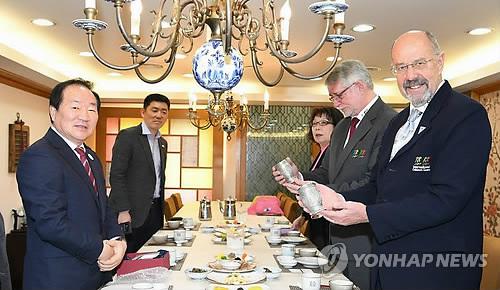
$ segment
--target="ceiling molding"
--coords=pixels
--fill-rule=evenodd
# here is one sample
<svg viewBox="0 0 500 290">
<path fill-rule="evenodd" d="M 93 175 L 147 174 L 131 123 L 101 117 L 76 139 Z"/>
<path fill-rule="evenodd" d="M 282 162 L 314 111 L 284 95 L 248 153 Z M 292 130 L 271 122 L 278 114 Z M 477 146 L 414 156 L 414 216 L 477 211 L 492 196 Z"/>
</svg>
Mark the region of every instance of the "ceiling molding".
<svg viewBox="0 0 500 290">
<path fill-rule="evenodd" d="M 50 87 L 46 86 L 22 76 L 4 69 L 0 67 L 0 83 L 2 83 L 15 88 L 46 98 L 49 98 L 50 93 L 52 89 Z"/>
</svg>

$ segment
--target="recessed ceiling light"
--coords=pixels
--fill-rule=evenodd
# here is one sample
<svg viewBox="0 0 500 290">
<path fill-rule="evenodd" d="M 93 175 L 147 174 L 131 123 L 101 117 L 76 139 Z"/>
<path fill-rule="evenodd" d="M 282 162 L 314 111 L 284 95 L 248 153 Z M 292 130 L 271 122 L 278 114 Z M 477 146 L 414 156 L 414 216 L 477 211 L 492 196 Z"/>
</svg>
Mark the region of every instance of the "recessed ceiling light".
<svg viewBox="0 0 500 290">
<path fill-rule="evenodd" d="M 193 78 L 193 74 L 191 73 L 186 73 L 182 75 L 183 77 L 188 78 Z"/>
<path fill-rule="evenodd" d="M 484 35 L 489 33 L 492 32 L 492 28 L 484 27 L 480 27 L 482 28 L 476 28 L 471 30 L 467 32 L 468 34 L 477 36 L 478 35 Z"/>
<path fill-rule="evenodd" d="M 380 67 L 372 66 L 368 66 L 365 68 L 369 71 L 381 71 L 381 68 Z"/>
<path fill-rule="evenodd" d="M 118 77 L 122 76 L 122 74 L 117 72 L 112 72 L 108 73 L 108 76 L 114 77 Z"/>
<path fill-rule="evenodd" d="M 320 77 L 316 77 L 318 78 L 313 78 L 309 80 L 311 81 L 315 81 L 322 80 L 322 78 Z"/>
<path fill-rule="evenodd" d="M 83 51 L 78 54 L 81 56 L 87 57 L 91 57 L 93 56 L 92 52 L 87 51 Z"/>
<path fill-rule="evenodd" d="M 394 77 L 387 77 L 382 79 L 384 80 L 382 81 L 391 82 L 392 81 L 396 81 L 396 78 Z"/>
<path fill-rule="evenodd" d="M 31 23 L 38 26 L 48 27 L 49 26 L 54 26 L 55 24 L 55 22 L 51 20 L 42 18 L 39 18 L 31 20 Z"/>
<path fill-rule="evenodd" d="M 371 31 L 375 29 L 375 26 L 370 24 L 358 24 L 352 28 L 353 31 L 358 32 L 367 32 Z"/>
<path fill-rule="evenodd" d="M 331 57 L 327 57 L 326 60 L 332 62 L 333 62 L 335 58 L 334 56 L 329 56 Z M 337 62 L 340 62 L 342 59 L 343 58 L 339 56 L 337 60 Z"/>
</svg>

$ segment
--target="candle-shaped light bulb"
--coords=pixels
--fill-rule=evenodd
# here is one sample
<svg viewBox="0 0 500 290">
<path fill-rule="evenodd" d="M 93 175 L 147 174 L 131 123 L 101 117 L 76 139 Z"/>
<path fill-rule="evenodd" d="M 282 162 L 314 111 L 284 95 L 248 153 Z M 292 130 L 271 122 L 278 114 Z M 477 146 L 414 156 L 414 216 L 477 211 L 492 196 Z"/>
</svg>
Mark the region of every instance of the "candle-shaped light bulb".
<svg viewBox="0 0 500 290">
<path fill-rule="evenodd" d="M 196 111 L 197 102 L 197 98 L 195 94 L 192 94 L 192 105 L 193 111 Z"/>
<path fill-rule="evenodd" d="M 264 95 L 264 109 L 265 111 L 269 110 L 269 99 L 270 97 L 267 89 L 266 88 Z"/>
<path fill-rule="evenodd" d="M 208 7 L 212 6 L 216 6 L 217 4 L 217 0 L 207 0 L 207 5 Z"/>
<path fill-rule="evenodd" d="M 280 21 L 281 33 L 281 39 L 284 40 L 288 40 L 289 38 L 289 28 L 291 16 L 291 9 L 290 5 L 289 0 L 287 0 L 282 7 L 280 11 L 280 15 L 281 23 Z"/>
<path fill-rule="evenodd" d="M 85 8 L 94 8 L 95 10 L 96 6 L 96 0 L 85 0 Z"/>
<path fill-rule="evenodd" d="M 188 102 L 188 107 L 189 109 L 193 109 L 193 94 L 192 91 L 189 95 Z"/>
<path fill-rule="evenodd" d="M 131 12 L 131 35 L 140 35 L 140 15 L 142 11 L 142 4 L 141 0 L 136 0 L 132 1 L 130 6 Z"/>
<path fill-rule="evenodd" d="M 248 100 L 246 96 L 245 95 L 241 95 L 240 104 L 243 105 L 248 105 Z"/>
<path fill-rule="evenodd" d="M 340 13 L 335 14 L 334 19 L 334 23 L 344 24 L 344 12 Z M 338 3 L 345 4 L 345 0 L 337 0 Z"/>
</svg>

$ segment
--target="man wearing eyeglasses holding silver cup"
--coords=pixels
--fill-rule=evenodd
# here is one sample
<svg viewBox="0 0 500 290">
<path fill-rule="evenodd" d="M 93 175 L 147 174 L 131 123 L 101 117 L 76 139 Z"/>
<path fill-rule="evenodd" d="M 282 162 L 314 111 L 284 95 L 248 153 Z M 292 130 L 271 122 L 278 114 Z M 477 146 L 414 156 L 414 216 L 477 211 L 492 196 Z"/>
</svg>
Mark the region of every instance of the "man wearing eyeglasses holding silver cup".
<svg viewBox="0 0 500 290">
<path fill-rule="evenodd" d="M 491 145 L 491 130 L 486 110 L 479 103 L 453 90 L 448 82 L 442 79 L 444 55 L 432 33 L 421 31 L 410 31 L 400 36 L 393 44 L 392 53 L 393 69 L 401 92 L 410 102 L 410 106 L 401 112 L 390 124 L 383 139 L 378 160 L 369 183 L 355 190 L 339 192 L 345 200 L 329 188 L 319 188 L 323 199 L 333 209 L 322 211 L 323 216 L 332 222 L 341 225 L 370 224 L 375 236 L 374 254 L 379 258 L 392 256 L 405 257 L 399 263 L 376 264 L 372 271 L 372 289 L 479 289 L 484 258 L 482 254 L 482 206 L 486 171 Z"/>
<path fill-rule="evenodd" d="M 345 60 L 336 66 L 327 78 L 326 83 L 329 94 L 329 98 L 333 105 L 343 113 L 345 118 L 338 123 L 333 133 L 330 145 L 320 167 L 310 172 L 302 172 L 303 180 L 311 180 L 327 186 L 338 191 L 343 191 L 357 188 L 369 182 L 371 170 L 376 162 L 380 144 L 385 130 L 390 121 L 397 113 L 382 100 L 374 91 L 371 76 L 363 63 L 356 60 Z M 366 254 L 371 252 L 371 241 L 373 237 L 370 226 L 366 224 L 347 227 L 330 224 L 330 244 L 342 243 L 346 244 L 350 260 L 344 274 L 363 290 L 369 288 L 370 276 L 369 269 L 363 265 L 356 267 L 352 254 Z M 292 182 L 285 183 L 283 176 L 277 170 L 273 170 L 274 179 L 285 186 L 292 192 L 296 194 L 299 187 Z M 297 167 L 292 163 L 295 172 L 294 176 L 298 175 Z M 324 207 L 329 203 L 323 203 Z"/>
</svg>

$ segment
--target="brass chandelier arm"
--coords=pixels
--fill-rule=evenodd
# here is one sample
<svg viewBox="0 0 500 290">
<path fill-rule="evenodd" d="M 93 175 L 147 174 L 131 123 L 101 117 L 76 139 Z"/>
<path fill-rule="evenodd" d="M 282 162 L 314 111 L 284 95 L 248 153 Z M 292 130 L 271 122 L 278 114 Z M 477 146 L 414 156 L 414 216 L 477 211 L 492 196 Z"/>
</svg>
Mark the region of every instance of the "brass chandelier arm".
<svg viewBox="0 0 500 290">
<path fill-rule="evenodd" d="M 112 64 L 103 59 L 98 53 L 94 45 L 93 40 L 93 31 L 89 32 L 87 32 L 88 37 L 88 41 L 89 47 L 91 51 L 97 60 L 102 64 L 109 68 L 122 71 L 134 69 L 138 67 L 146 62 L 150 59 L 150 57 L 146 57 L 139 62 L 131 65 L 125 66 L 121 66 Z"/>
<path fill-rule="evenodd" d="M 265 80 L 258 67 L 261 64 L 257 56 L 257 52 L 255 47 L 251 47 L 252 66 L 255 73 L 260 82 L 269 87 L 272 87 L 278 84 L 281 80 L 284 74 L 284 68 L 280 66 L 280 70 L 278 75 L 276 79 L 272 81 L 268 82 L 270 81 Z"/>
<path fill-rule="evenodd" d="M 264 128 L 269 123 L 270 117 L 269 119 L 270 114 L 266 111 L 265 111 L 261 114 L 260 115 L 262 119 L 263 117 L 264 121 L 262 124 L 258 125 L 256 125 L 252 124 L 252 123 L 248 117 L 245 117 L 247 121 L 248 126 L 254 130 L 260 130 Z"/>
<path fill-rule="evenodd" d="M 188 116 L 191 124 L 197 128 L 201 130 L 205 130 L 213 126 L 215 127 L 211 119 L 212 119 L 209 115 L 209 118 L 202 126 L 201 121 L 198 117 L 196 111 L 192 111 L 194 110 L 191 108 L 189 108 Z"/>
<path fill-rule="evenodd" d="M 225 19 L 225 38 L 223 42 L 224 46 L 224 50 L 226 54 L 230 53 L 232 48 L 231 44 L 232 34 L 232 16 L 231 1 L 227 0 L 226 1 L 225 13 L 226 11 Z"/>
<path fill-rule="evenodd" d="M 315 75 L 306 76 L 297 72 L 291 68 L 289 66 L 286 62 L 280 61 L 281 64 L 284 69 L 289 73 L 295 77 L 305 80 L 309 80 L 322 77 L 329 73 L 333 69 L 337 62 L 339 56 L 340 46 L 336 46 L 336 52 L 334 60 L 331 63 L 326 69 L 319 73 Z"/>
<path fill-rule="evenodd" d="M 325 15 L 326 23 L 323 35 L 319 41 L 313 49 L 304 55 L 300 57 L 286 58 L 288 57 L 283 56 L 280 50 L 277 50 L 273 44 L 274 40 L 269 36 L 269 32 L 266 28 L 266 41 L 268 44 L 268 46 L 275 57 L 279 59 L 281 62 L 292 63 L 301 63 L 309 59 L 318 53 L 325 43 L 327 37 L 329 33 L 329 29 L 332 19 L 332 15 Z"/>
<path fill-rule="evenodd" d="M 134 69 L 137 76 L 143 81 L 147 83 L 152 84 L 157 83 L 165 79 L 171 72 L 173 68 L 175 63 L 175 60 L 176 48 L 172 49 L 169 58 L 165 61 L 168 62 L 168 66 L 163 74 L 159 77 L 155 79 L 149 79 L 144 76 L 140 71 L 140 67 L 138 67 Z"/>
<path fill-rule="evenodd" d="M 178 36 L 179 26 L 179 22 L 177 21 L 173 34 L 169 41 L 164 48 L 158 51 L 155 51 L 158 38 L 160 34 L 159 28 L 161 24 L 157 24 L 152 34 L 151 42 L 145 46 L 149 48 L 148 50 L 143 49 L 141 46 L 134 42 L 132 38 L 126 32 L 123 24 L 121 16 L 121 11 L 124 5 L 115 5 L 115 15 L 119 30 L 123 37 L 130 46 L 140 54 L 144 56 L 155 57 L 160 56 L 164 54 L 173 47 L 176 42 Z M 180 19 L 181 11 L 185 6 L 194 1 L 190 0 L 183 4 L 181 8 L 174 12 L 178 15 L 174 15 L 176 19 Z M 160 6 L 159 14 L 155 17 L 161 18 L 163 7 L 166 1 L 167 0 L 162 0 Z M 180 0 L 174 0 L 174 3 L 178 4 Z"/>
</svg>

